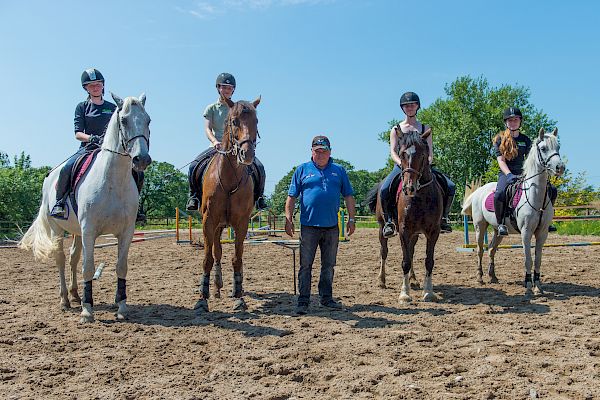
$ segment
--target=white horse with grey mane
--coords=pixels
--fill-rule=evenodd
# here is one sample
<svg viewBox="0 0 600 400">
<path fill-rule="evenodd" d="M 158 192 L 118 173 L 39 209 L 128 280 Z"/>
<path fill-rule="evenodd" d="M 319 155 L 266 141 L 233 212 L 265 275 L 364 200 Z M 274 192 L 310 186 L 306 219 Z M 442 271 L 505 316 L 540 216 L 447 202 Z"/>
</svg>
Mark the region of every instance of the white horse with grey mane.
<svg viewBox="0 0 600 400">
<path fill-rule="evenodd" d="M 520 233 L 525 257 L 525 278 L 526 296 L 543 293 L 540 281 L 540 269 L 542 257 L 542 249 L 548 235 L 548 228 L 552 220 L 554 211 L 549 192 L 549 175 L 561 176 L 565 170 L 565 165 L 562 161 L 560 155 L 556 129 L 550 134 L 546 134 L 542 127 L 525 161 L 523 173 L 520 178 L 522 189 L 522 195 L 515 208 L 516 227 L 509 221 L 505 221 L 510 233 Z M 478 281 L 483 284 L 482 258 L 484 250 L 483 245 L 484 234 L 490 224 L 494 229 L 492 238 L 489 244 L 489 255 L 490 261 L 488 272 L 492 283 L 499 282 L 495 274 L 494 256 L 503 237 L 498 235 L 498 224 L 494 211 L 489 211 L 486 207 L 486 200 L 496 188 L 496 182 L 491 182 L 473 191 L 463 202 L 462 214 L 472 216 L 476 234 L 478 258 Z M 531 272 L 532 261 L 531 252 L 531 246 L 532 236 L 535 236 L 535 259 L 533 276 Z"/>
<path fill-rule="evenodd" d="M 61 305 L 64 310 L 70 308 L 69 292 L 73 301 L 82 303 L 81 322 L 93 322 L 92 280 L 94 275 L 94 247 L 97 237 L 104 234 L 112 234 L 118 239 L 118 258 L 116 266 L 117 286 L 115 301 L 118 305 L 117 319 L 126 319 L 126 281 L 128 252 L 134 232 L 139 196 L 131 171 L 132 167 L 139 172 L 145 170 L 152 161 L 149 154 L 150 118 L 144 109 L 146 97 L 143 93 L 139 98 L 129 97 L 122 99 L 112 94 L 117 107 L 109 122 L 102 146 L 95 162 L 74 191 L 79 213 L 70 212 L 66 220 L 51 218 L 49 213 L 56 196 L 55 188 L 61 168 L 54 169 L 44 180 L 41 206 L 37 217 L 20 242 L 20 247 L 32 251 L 37 261 L 47 261 L 53 258 L 59 271 Z M 68 292 L 65 278 L 65 256 L 63 248 L 64 231 L 75 235 L 70 254 L 71 278 Z M 79 297 L 77 289 L 77 265 L 83 250 L 83 275 L 84 285 L 83 300 Z M 68 203 L 70 210 L 74 210 L 69 198 Z"/>
</svg>

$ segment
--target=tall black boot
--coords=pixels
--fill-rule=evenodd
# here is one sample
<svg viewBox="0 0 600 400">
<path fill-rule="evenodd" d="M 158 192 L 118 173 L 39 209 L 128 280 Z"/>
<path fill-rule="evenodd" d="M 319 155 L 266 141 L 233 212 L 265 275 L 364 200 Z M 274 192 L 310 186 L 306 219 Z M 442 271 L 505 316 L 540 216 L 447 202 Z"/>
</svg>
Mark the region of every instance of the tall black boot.
<svg viewBox="0 0 600 400">
<path fill-rule="evenodd" d="M 494 198 L 494 204 L 495 214 L 497 219 L 498 225 L 498 231 L 499 235 L 503 236 L 507 236 L 508 234 L 508 230 L 506 226 L 504 223 L 505 211 L 505 207 L 504 202 Z"/>
<path fill-rule="evenodd" d="M 445 197 L 444 202 L 444 207 L 442 219 L 440 224 L 441 232 L 444 233 L 448 233 L 452 232 L 452 228 L 449 221 L 449 213 L 454 199 L 454 195 L 449 195 Z"/>
<path fill-rule="evenodd" d="M 58 181 L 56 187 L 56 202 L 49 215 L 55 218 L 63 219 L 67 217 L 66 200 L 70 188 L 71 172 L 72 165 L 71 165 L 67 164 L 63 166 L 60 172 Z"/>
<path fill-rule="evenodd" d="M 393 217 L 396 211 L 394 202 L 390 201 L 389 198 L 385 198 L 385 196 L 381 196 L 381 202 L 384 220 L 384 225 L 382 229 L 382 234 L 384 238 L 388 238 L 393 237 L 396 233 L 396 227 Z"/>
<path fill-rule="evenodd" d="M 254 188 L 254 195 L 255 205 L 256 209 L 261 210 L 268 208 L 268 204 L 264 198 L 264 190 L 266 174 L 262 165 L 262 163 L 260 167 L 254 162 L 251 167 L 253 178 L 255 183 Z"/>
</svg>

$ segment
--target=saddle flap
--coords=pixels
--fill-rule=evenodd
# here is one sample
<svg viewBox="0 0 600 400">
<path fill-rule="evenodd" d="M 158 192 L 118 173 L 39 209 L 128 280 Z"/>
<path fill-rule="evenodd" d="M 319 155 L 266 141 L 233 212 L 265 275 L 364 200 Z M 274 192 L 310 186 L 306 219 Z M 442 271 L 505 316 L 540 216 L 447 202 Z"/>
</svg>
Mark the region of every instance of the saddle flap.
<svg viewBox="0 0 600 400">
<path fill-rule="evenodd" d="M 519 202 L 523 192 L 522 187 L 522 183 L 517 182 L 508 186 L 506 192 L 506 203 L 510 209 L 515 209 Z M 494 203 L 494 199 L 495 191 L 491 191 L 488 195 L 485 200 L 485 207 L 487 211 L 491 212 L 495 211 Z"/>
</svg>

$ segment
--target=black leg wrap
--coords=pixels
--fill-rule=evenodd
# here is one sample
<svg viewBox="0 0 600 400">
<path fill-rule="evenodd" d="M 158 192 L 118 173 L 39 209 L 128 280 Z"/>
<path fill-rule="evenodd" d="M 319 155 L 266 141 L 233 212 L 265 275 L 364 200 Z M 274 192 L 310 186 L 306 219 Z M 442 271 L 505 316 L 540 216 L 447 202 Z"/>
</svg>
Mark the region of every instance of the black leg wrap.
<svg viewBox="0 0 600 400">
<path fill-rule="evenodd" d="M 115 303 L 118 303 L 123 300 L 126 300 L 127 296 L 126 295 L 126 280 L 124 279 L 118 278 L 117 283 L 117 289 L 115 299 Z"/>
<path fill-rule="evenodd" d="M 233 297 L 241 297 L 243 294 L 243 284 L 242 286 L 243 280 L 243 274 L 240 272 L 234 272 L 234 278 L 233 293 Z"/>
<path fill-rule="evenodd" d="M 525 277 L 524 286 L 527 287 L 527 283 L 531 283 L 531 276 L 532 278 L 531 274 L 526 274 Z"/>
<path fill-rule="evenodd" d="M 540 280 L 541 274 L 537 272 L 534 272 L 533 279 L 534 282 L 539 282 Z"/>
<path fill-rule="evenodd" d="M 87 281 L 85 282 L 84 283 L 84 288 L 82 300 L 82 303 L 89 303 L 93 308 L 92 288 L 92 281 Z"/>
<path fill-rule="evenodd" d="M 202 274 L 200 282 L 201 290 L 202 295 L 204 299 L 208 299 L 209 297 L 210 278 L 210 274 Z"/>
</svg>

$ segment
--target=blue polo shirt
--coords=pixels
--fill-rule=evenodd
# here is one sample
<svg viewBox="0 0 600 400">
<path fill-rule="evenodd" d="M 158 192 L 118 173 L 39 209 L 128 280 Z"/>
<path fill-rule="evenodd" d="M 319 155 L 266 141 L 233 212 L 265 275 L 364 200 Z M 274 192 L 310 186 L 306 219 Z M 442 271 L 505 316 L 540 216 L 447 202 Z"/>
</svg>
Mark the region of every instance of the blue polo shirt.
<svg viewBox="0 0 600 400">
<path fill-rule="evenodd" d="M 301 195 L 300 204 L 300 221 L 302 225 L 320 227 L 334 227 L 338 222 L 337 215 L 340 204 L 340 194 L 344 197 L 355 194 L 344 168 L 330 160 L 322 170 L 312 160 L 297 167 L 291 180 L 288 195 L 295 198 Z"/>
</svg>

